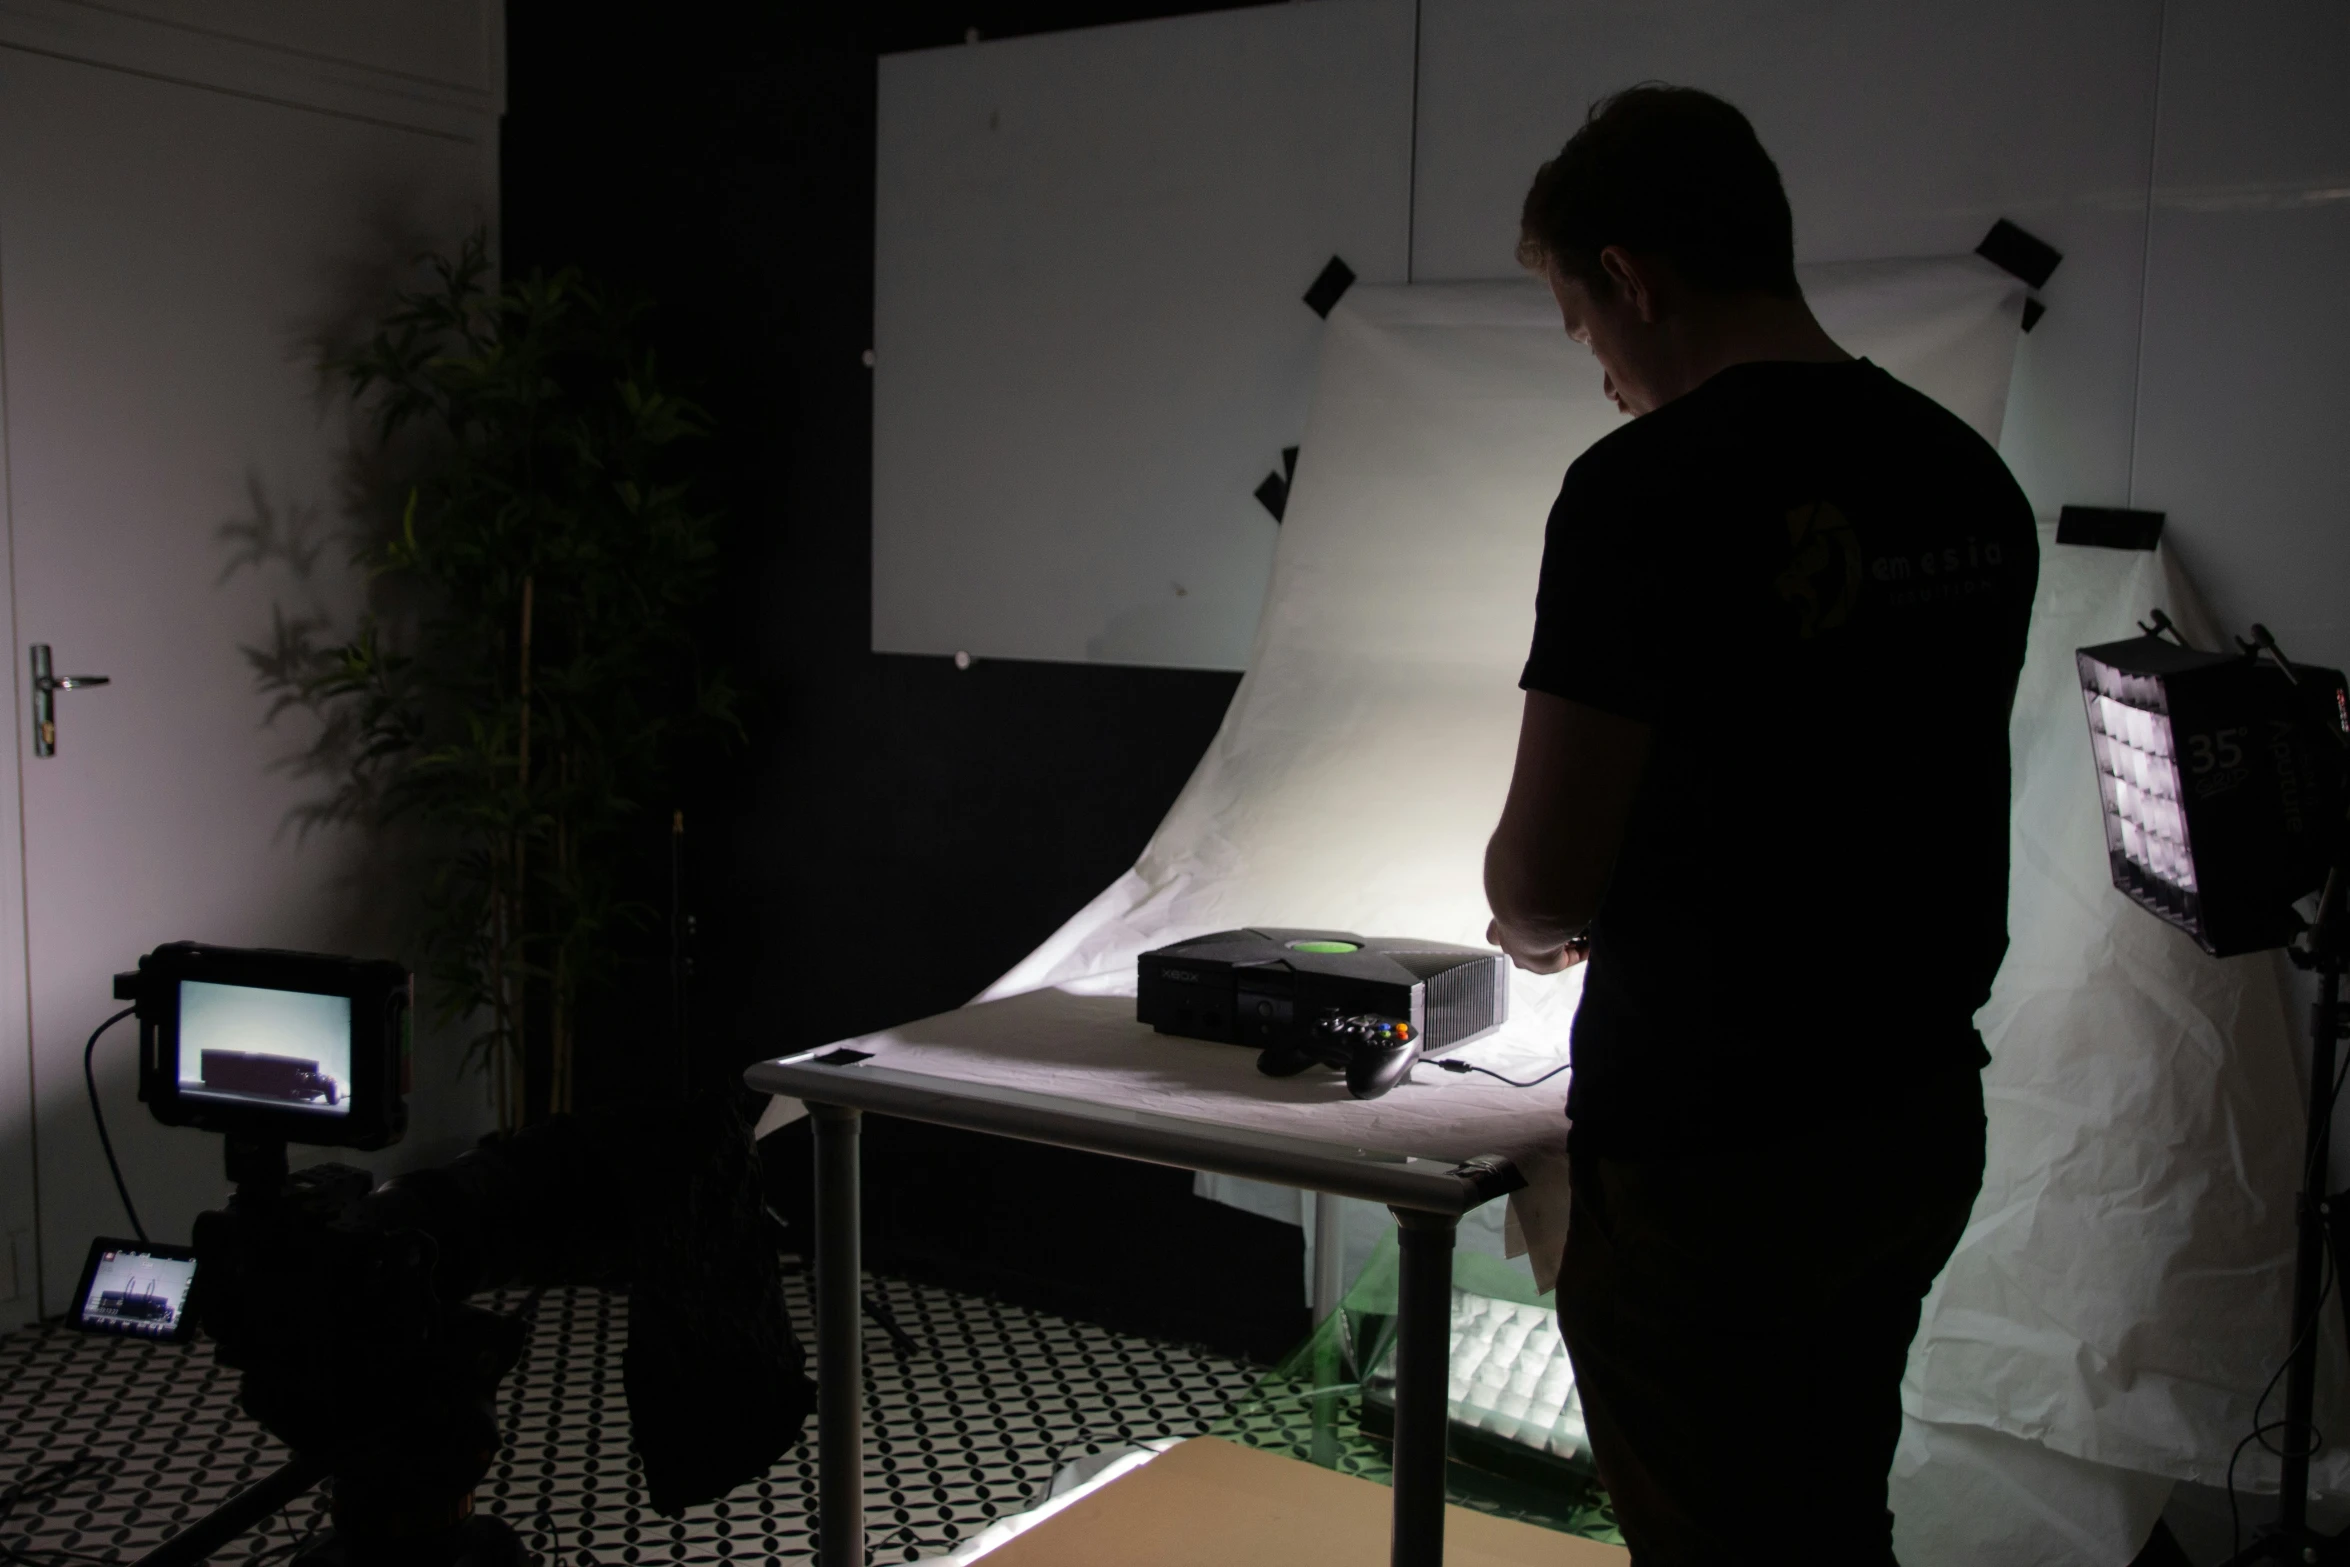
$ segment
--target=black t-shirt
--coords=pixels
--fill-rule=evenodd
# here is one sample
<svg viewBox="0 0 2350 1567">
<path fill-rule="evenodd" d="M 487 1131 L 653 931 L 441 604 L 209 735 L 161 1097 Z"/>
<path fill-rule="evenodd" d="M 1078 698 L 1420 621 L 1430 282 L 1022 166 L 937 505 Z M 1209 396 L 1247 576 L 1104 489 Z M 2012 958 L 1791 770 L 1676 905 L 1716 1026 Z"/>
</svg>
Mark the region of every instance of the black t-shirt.
<svg viewBox="0 0 2350 1567">
<path fill-rule="evenodd" d="M 1987 1059 L 1972 1022 L 2006 949 L 2009 725 L 2038 567 L 2033 513 L 1995 451 L 1957 417 L 1867 362 L 1739 364 L 1598 442 L 1571 466 L 1548 523 L 1533 647 L 1521 685 L 1652 724 L 1655 742 L 1596 921 L 1574 1044 L 1569 1113 L 1584 1148 L 1618 1158 L 1863 1130 L 1909 1088 L 1937 1076 L 1977 1071 Z"/>
</svg>

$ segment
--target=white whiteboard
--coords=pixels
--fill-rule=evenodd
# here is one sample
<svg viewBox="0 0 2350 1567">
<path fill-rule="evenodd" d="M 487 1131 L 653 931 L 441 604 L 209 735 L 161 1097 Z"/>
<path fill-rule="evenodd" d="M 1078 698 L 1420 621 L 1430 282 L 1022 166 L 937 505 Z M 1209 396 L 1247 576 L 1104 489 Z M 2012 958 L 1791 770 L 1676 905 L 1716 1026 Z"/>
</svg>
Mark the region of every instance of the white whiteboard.
<svg viewBox="0 0 2350 1567">
<path fill-rule="evenodd" d="M 2002 216 L 2057 246 L 2065 258 L 2042 294 L 2050 312 L 2022 342 L 2003 453 L 2038 510 L 2050 515 L 2064 503 L 2127 505 L 2161 0 L 1945 0 L 1889 5 L 1873 0 L 1426 0 L 1421 52 L 1415 275 L 1419 281 L 1513 276 L 1518 211 L 1534 168 L 1557 151 L 1597 97 L 1648 78 L 1716 91 L 1746 112 L 1781 170 L 1793 211 L 1798 260 L 1816 262 L 1967 253 Z"/>
<path fill-rule="evenodd" d="M 1402 282 L 1407 264 L 1414 12 L 1411 0 L 1315 1 L 891 56 L 880 62 L 875 277 L 873 648 L 878 651 L 1232 669 L 1246 666 L 1278 528 L 1252 492 L 1302 435 L 1321 322 L 1300 298 L 1333 254 L 1369 282 Z"/>
<path fill-rule="evenodd" d="M 2065 260 L 2042 293 L 2049 312 L 2019 345 L 2003 453 L 2044 517 L 2066 503 L 2155 507 L 2229 626 L 2265 618 L 2301 657 L 2350 663 L 2350 611 L 2335 587 L 2350 566 L 2350 445 L 2328 435 L 2350 381 L 2350 304 L 2337 282 L 2350 258 L 2350 14 L 2335 0 L 2227 7 L 2204 0 L 1915 0 L 1421 0 L 1416 34 L 1407 3 L 1313 1 L 891 58 L 882 63 L 873 645 L 885 650 L 1237 668 L 1245 661 L 1275 531 L 1249 494 L 1302 427 L 1306 365 L 1320 326 L 1295 298 L 1333 250 L 1372 282 L 1507 278 L 1524 185 L 1602 93 L 1651 77 L 1710 87 L 1747 109 L 1785 174 L 1804 262 L 1962 253 L 2003 215 L 2056 245 Z"/>
</svg>

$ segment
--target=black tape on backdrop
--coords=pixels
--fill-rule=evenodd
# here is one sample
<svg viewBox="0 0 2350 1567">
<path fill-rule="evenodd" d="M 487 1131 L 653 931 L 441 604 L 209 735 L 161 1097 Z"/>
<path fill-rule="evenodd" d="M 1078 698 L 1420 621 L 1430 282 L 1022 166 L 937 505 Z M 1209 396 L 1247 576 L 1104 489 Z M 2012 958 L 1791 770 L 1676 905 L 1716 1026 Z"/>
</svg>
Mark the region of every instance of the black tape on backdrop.
<svg viewBox="0 0 2350 1567">
<path fill-rule="evenodd" d="M 1334 255 L 1302 297 L 1304 301 L 1317 315 L 1326 319 L 1330 312 L 1356 280 L 1357 275 L 1342 259 Z"/>
<path fill-rule="evenodd" d="M 1975 253 L 2025 282 L 2035 290 L 2042 288 L 2063 260 L 2062 252 L 2003 217 L 1996 222 L 1978 245 Z"/>
<path fill-rule="evenodd" d="M 1288 492 L 1293 481 L 1300 448 L 1293 445 L 1282 449 L 1282 471 L 1268 474 L 1254 492 L 1254 496 L 1278 524 L 1284 519 Z"/>
<path fill-rule="evenodd" d="M 2158 511 L 2066 505 L 2061 509 L 2057 533 L 2057 543 L 2129 550 L 2153 550 L 2159 541 L 2166 514 Z"/>
<path fill-rule="evenodd" d="M 1277 523 L 1282 522 L 1285 512 L 1289 483 L 1280 472 L 1268 474 L 1253 492 L 1254 496 Z"/>
</svg>

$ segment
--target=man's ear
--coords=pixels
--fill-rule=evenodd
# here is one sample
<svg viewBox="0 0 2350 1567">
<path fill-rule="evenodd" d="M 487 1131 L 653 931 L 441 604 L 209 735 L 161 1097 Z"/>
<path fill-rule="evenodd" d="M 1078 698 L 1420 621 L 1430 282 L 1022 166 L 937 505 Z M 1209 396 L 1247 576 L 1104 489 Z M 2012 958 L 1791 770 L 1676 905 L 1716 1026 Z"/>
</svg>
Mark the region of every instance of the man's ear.
<svg viewBox="0 0 2350 1567">
<path fill-rule="evenodd" d="M 1660 305 L 1656 288 L 1658 278 L 1654 267 L 1620 247 L 1611 245 L 1603 248 L 1597 257 L 1603 272 L 1643 324 L 1653 324 L 1659 319 Z"/>
</svg>

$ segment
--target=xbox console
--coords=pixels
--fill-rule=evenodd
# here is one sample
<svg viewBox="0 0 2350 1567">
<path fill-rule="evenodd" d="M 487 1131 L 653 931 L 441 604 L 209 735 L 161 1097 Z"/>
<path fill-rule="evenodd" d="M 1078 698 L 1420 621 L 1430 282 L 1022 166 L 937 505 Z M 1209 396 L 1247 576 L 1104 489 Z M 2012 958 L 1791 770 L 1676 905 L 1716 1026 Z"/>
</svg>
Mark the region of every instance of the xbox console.
<svg viewBox="0 0 2350 1567">
<path fill-rule="evenodd" d="M 1344 1070 L 1354 1096 L 1369 1099 L 1406 1080 L 1415 1059 L 1476 1039 L 1507 1020 L 1509 967 L 1502 954 L 1486 949 L 1420 940 L 1364 937 L 1341 931 L 1254 928 L 1214 933 L 1144 953 L 1139 960 L 1137 1019 L 1164 1033 L 1258 1048 L 1260 1068 L 1269 1075 L 1290 1076 L 1318 1062 Z"/>
</svg>

